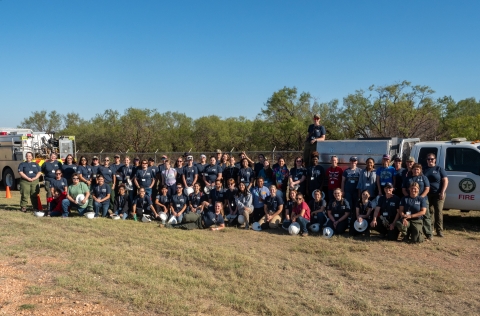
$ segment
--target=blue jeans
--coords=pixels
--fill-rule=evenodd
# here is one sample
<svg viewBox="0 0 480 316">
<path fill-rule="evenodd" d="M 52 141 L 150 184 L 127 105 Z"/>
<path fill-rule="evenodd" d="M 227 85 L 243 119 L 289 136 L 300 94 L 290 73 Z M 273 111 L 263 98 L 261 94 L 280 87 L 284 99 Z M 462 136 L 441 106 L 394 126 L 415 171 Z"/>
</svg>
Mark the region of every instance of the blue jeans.
<svg viewBox="0 0 480 316">
<path fill-rule="evenodd" d="M 307 225 L 310 223 L 308 220 L 301 216 L 296 219 L 296 220 L 300 226 L 300 228 L 301 232 L 306 233 L 308 233 Z"/>
<path fill-rule="evenodd" d="M 68 209 L 72 202 L 66 198 L 62 201 L 62 206 L 63 212 L 62 216 L 64 217 L 68 217 L 69 212 Z M 82 216 L 84 215 L 85 211 L 86 208 L 81 208 L 81 207 L 77 205 L 79 215 Z"/>
<path fill-rule="evenodd" d="M 314 215 L 310 217 L 312 217 L 311 220 L 312 223 L 319 223 L 321 228 L 322 227 L 323 227 L 327 221 L 327 215 L 326 217 L 325 213 L 315 213 L 317 214 L 312 214 Z"/>
<path fill-rule="evenodd" d="M 178 224 L 180 224 L 182 222 L 183 216 L 184 214 L 182 213 L 181 215 L 177 216 L 170 215 L 170 217 L 169 217 L 167 222 L 169 222 L 172 218 L 173 216 L 176 219 Z"/>
<path fill-rule="evenodd" d="M 152 198 L 152 188 L 147 187 L 145 188 L 144 188 L 146 193 L 150 198 L 151 200 Z"/>
<path fill-rule="evenodd" d="M 95 213 L 95 217 L 98 217 L 99 215 L 100 207 L 102 210 L 102 217 L 106 217 L 110 205 L 110 201 L 108 200 L 105 201 L 100 203 L 93 201 L 93 204 Z"/>
</svg>

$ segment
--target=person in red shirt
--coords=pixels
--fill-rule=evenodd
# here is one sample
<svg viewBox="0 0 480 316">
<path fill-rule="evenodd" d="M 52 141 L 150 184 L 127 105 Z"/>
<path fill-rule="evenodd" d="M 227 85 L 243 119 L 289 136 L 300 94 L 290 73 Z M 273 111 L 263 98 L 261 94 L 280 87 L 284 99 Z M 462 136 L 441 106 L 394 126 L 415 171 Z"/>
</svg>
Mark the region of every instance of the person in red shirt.
<svg viewBox="0 0 480 316">
<path fill-rule="evenodd" d="M 341 188 L 342 177 L 343 171 L 338 165 L 338 157 L 336 156 L 332 156 L 331 159 L 331 165 L 326 171 L 326 176 L 328 180 L 328 188 L 329 202 L 333 201 L 334 197 L 333 195 L 333 191 L 338 188 Z"/>
<path fill-rule="evenodd" d="M 310 214 L 311 212 L 309 207 L 305 201 L 302 193 L 298 193 L 296 196 L 296 202 L 294 208 L 293 206 L 292 214 L 291 218 L 292 222 L 297 222 L 300 226 L 300 233 L 302 237 L 308 236 L 308 231 L 307 226 L 310 222 Z"/>
</svg>

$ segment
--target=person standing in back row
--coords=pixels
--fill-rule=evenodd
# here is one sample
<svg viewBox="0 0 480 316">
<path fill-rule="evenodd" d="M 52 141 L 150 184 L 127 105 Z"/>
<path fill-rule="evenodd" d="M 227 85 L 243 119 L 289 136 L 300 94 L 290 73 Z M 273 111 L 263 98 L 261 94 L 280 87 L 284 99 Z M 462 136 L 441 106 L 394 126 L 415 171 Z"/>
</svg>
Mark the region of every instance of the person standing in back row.
<svg viewBox="0 0 480 316">
<path fill-rule="evenodd" d="M 304 160 L 305 166 L 311 166 L 311 153 L 317 150 L 317 141 L 324 141 L 326 136 L 326 131 L 324 126 L 320 125 L 320 114 L 314 114 L 313 119 L 314 123 L 310 125 L 309 124 L 307 137 L 305 143 L 303 156 Z"/>
<path fill-rule="evenodd" d="M 448 186 L 448 180 L 446 172 L 442 167 L 436 165 L 436 157 L 434 153 L 429 153 L 427 156 L 427 166 L 424 171 L 424 174 L 428 179 L 430 183 L 430 190 L 427 195 L 428 199 L 429 209 L 431 216 L 431 220 L 438 236 L 440 237 L 444 237 L 443 232 L 443 207 L 445 199 L 445 193 Z"/>
<path fill-rule="evenodd" d="M 331 165 L 326 171 L 326 176 L 328 180 L 328 203 L 332 202 L 334 199 L 334 190 L 339 189 L 341 188 L 341 184 L 343 171 L 341 167 L 338 166 L 338 157 L 334 155 L 331 158 Z"/>
<path fill-rule="evenodd" d="M 28 198 L 29 198 L 35 210 L 37 209 L 37 196 L 40 191 L 39 183 L 39 179 L 41 175 L 41 171 L 40 167 L 36 162 L 32 161 L 33 157 L 33 152 L 27 152 L 25 156 L 27 161 L 20 163 L 18 168 L 18 172 L 21 176 L 20 183 L 20 187 L 21 199 L 20 204 L 22 212 L 26 212 L 26 207 L 28 203 Z"/>
</svg>

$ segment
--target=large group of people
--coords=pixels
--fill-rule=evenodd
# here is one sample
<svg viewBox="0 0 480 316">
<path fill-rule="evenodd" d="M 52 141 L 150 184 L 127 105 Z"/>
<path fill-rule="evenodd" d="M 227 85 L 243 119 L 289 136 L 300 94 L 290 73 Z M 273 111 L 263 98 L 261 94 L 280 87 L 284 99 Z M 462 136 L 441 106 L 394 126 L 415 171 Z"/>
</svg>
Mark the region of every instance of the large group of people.
<svg viewBox="0 0 480 316">
<path fill-rule="evenodd" d="M 341 235 L 348 230 L 350 235 L 364 234 L 368 236 L 373 229 L 386 239 L 419 242 L 432 239 L 432 231 L 436 230 L 438 236 L 443 237 L 442 208 L 448 181 L 445 171 L 436 165 L 435 154 L 427 154 L 428 165 L 423 168 L 410 156 L 406 162 L 406 168 L 402 168 L 402 157 L 394 156 L 392 165 L 390 155 L 384 154 L 380 168 L 376 169 L 373 158 L 366 159 L 364 169 L 358 168 L 358 157 L 352 156 L 345 171 L 338 164 L 338 157 L 331 155 L 330 166 L 325 168 L 319 164 L 319 153 L 313 150 L 315 142 L 325 140 L 325 129 L 319 123 L 320 115 L 314 115 L 314 124 L 309 126 L 304 155 L 294 159 L 292 168 L 288 168 L 284 158 L 280 157 L 272 163 L 264 155 L 259 154 L 255 163 L 244 151 L 237 157 L 218 150 L 211 157 L 201 154 L 196 161 L 188 152 L 173 160 L 164 155 L 158 165 L 153 158 L 124 157 L 122 163 L 120 155 L 114 155 L 112 164 L 109 157 L 104 157 L 102 165 L 96 155 L 90 162 L 83 156 L 76 162 L 72 155 L 67 156 L 63 164 L 53 152 L 41 167 L 32 161 L 33 156 L 30 152 L 19 168 L 21 179 L 21 209 L 25 212 L 29 197 L 36 208 L 39 179 L 43 173 L 48 204 L 47 216 L 59 216 L 67 218 L 75 208 L 80 215 L 93 211 L 95 217 L 116 218 L 158 222 L 160 226 L 185 229 L 206 228 L 221 230 L 227 225 L 256 230 L 283 228 L 287 229 L 296 222 L 300 229 L 299 235 L 307 236 L 312 227 L 328 228 L 331 233 Z"/>
</svg>

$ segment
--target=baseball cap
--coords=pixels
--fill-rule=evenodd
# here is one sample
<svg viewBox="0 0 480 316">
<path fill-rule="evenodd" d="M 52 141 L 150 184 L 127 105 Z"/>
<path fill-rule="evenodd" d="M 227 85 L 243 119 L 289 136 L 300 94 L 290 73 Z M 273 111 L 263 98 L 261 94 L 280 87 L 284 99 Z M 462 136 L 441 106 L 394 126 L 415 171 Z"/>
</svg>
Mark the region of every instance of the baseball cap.
<svg viewBox="0 0 480 316">
<path fill-rule="evenodd" d="M 384 187 L 387 188 L 387 187 L 392 188 L 393 188 L 393 187 L 392 183 L 388 182 L 387 182 Z"/>
<path fill-rule="evenodd" d="M 206 158 L 206 155 L 202 154 L 199 156 L 202 158 Z"/>
<path fill-rule="evenodd" d="M 394 160 L 398 160 L 402 161 L 402 157 L 401 156 L 396 154 L 397 155 L 395 155 L 391 158 Z"/>
<path fill-rule="evenodd" d="M 140 159 L 138 156 L 134 158 L 134 160 L 139 161 Z"/>
<path fill-rule="evenodd" d="M 168 159 L 169 158 L 165 155 L 162 155 L 161 159 L 166 160 L 164 159 Z"/>
<path fill-rule="evenodd" d="M 415 159 L 411 156 L 410 155 L 406 161 L 409 162 L 415 162 Z"/>
<path fill-rule="evenodd" d="M 356 156 L 352 156 L 351 158 L 350 156 L 350 161 L 358 161 L 358 158 Z"/>
<path fill-rule="evenodd" d="M 188 155 L 187 158 L 187 160 L 193 160 L 193 156 L 192 155 Z"/>
<path fill-rule="evenodd" d="M 100 159 L 96 156 L 93 156 L 92 160 L 98 159 L 96 160 Z"/>
<path fill-rule="evenodd" d="M 216 153 L 222 153 L 222 152 L 219 148 L 218 150 L 217 148 Z"/>
<path fill-rule="evenodd" d="M 391 157 L 389 156 L 391 155 L 385 154 L 383 155 L 383 159 L 388 159 L 389 161 Z"/>
<path fill-rule="evenodd" d="M 147 160 L 150 161 L 154 162 L 154 159 L 151 157 Z"/>
<path fill-rule="evenodd" d="M 114 158 L 120 158 L 120 155 L 116 154 L 115 153 Z"/>
</svg>

